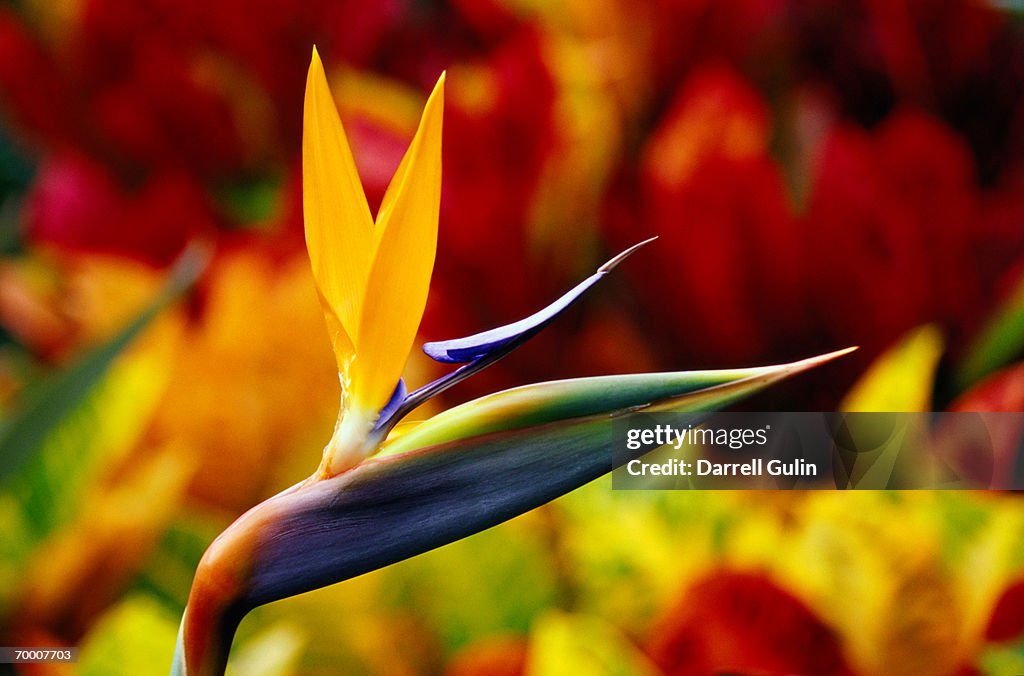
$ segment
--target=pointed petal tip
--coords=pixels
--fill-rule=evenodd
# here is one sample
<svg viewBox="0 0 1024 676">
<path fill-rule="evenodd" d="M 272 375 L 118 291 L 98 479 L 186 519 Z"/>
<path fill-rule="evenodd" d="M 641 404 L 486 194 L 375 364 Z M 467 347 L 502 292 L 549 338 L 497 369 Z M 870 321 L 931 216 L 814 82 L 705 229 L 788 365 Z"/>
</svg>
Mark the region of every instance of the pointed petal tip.
<svg viewBox="0 0 1024 676">
<path fill-rule="evenodd" d="M 658 236 L 654 236 L 631 246 L 608 261 L 598 269 L 597 273 L 606 273 L 612 270 L 627 258 L 631 256 L 636 251 L 659 238 Z"/>
<path fill-rule="evenodd" d="M 786 373 L 787 375 L 808 370 L 858 350 L 860 346 L 852 346 L 846 348 L 796 361 L 781 366 L 780 370 Z"/>
<path fill-rule="evenodd" d="M 316 47 L 314 46 L 311 55 L 309 66 L 307 72 L 304 100 L 304 126 L 312 121 L 307 115 L 314 111 L 316 101 L 325 97 L 330 101 L 331 106 L 336 107 L 327 78 L 325 67 Z"/>
<path fill-rule="evenodd" d="M 373 233 L 375 247 L 366 281 L 356 341 L 361 358 L 354 360 L 351 374 L 353 399 L 369 410 L 380 410 L 387 402 L 404 368 L 423 314 L 435 259 L 442 176 L 442 137 L 444 98 L 444 76 L 443 72 L 426 102 L 415 134 L 382 199 Z"/>
<path fill-rule="evenodd" d="M 442 71 L 429 96 L 425 105 L 423 117 L 427 117 L 427 111 L 433 108 L 435 100 L 443 107 L 446 76 L 446 71 Z"/>
<path fill-rule="evenodd" d="M 373 251 L 373 222 L 359 175 L 318 50 L 314 45 L 307 75 L 303 106 L 302 161 L 302 193 L 304 232 L 315 284 L 327 321 L 339 368 L 350 360 L 354 352 L 366 275 Z"/>
<path fill-rule="evenodd" d="M 324 66 L 316 45 L 314 44 L 312 48 L 309 71 L 311 73 L 320 72 L 324 72 Z"/>
<path fill-rule="evenodd" d="M 702 398 L 708 401 L 714 401 L 719 405 L 731 403 L 738 396 L 745 396 L 773 384 L 817 367 L 827 362 L 850 353 L 859 348 L 855 346 L 788 363 L 762 367 L 745 370 L 749 375 L 734 380 L 709 387 L 699 392 L 692 392 L 686 395 L 694 402 Z M 648 411 L 652 412 L 677 410 L 676 399 L 669 399 L 662 403 L 644 407 Z M 713 410 L 714 407 L 705 407 L 705 410 Z"/>
<path fill-rule="evenodd" d="M 835 359 L 851 353 L 859 349 L 859 346 L 855 345 L 817 356 L 811 358 L 805 361 L 814 361 L 817 363 L 821 363 Z"/>
</svg>

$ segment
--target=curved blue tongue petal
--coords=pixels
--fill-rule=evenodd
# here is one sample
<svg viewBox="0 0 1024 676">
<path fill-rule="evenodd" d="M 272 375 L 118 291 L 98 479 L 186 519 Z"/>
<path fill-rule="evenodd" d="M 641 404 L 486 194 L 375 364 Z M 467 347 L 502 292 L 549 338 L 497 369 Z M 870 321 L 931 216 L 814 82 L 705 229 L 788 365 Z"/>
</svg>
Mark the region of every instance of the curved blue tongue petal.
<svg viewBox="0 0 1024 676">
<path fill-rule="evenodd" d="M 630 247 L 601 266 L 597 271 L 547 307 L 528 317 L 508 325 L 486 331 L 464 338 L 426 343 L 422 348 L 427 355 L 439 362 L 461 364 L 459 368 L 406 395 L 403 382 L 399 385 L 391 399 L 381 412 L 372 432 L 382 440 L 398 421 L 419 405 L 500 359 L 540 331 L 581 296 L 598 281 L 634 252 L 658 237 L 653 237 Z"/>
<path fill-rule="evenodd" d="M 527 340 L 542 329 L 580 297 L 610 271 L 634 252 L 656 238 L 652 238 L 632 246 L 604 264 L 593 274 L 545 308 L 525 318 L 510 324 L 462 338 L 443 341 L 430 342 L 423 344 L 423 351 L 434 360 L 444 363 L 466 363 L 483 358 L 493 353 L 499 352 L 503 355 L 510 349 Z"/>
</svg>

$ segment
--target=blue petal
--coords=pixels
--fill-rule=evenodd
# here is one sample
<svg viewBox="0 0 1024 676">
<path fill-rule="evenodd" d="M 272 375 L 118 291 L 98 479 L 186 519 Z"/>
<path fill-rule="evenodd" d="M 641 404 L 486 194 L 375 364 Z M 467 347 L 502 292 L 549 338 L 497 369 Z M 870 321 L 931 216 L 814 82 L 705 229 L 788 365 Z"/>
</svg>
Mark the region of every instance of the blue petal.
<svg viewBox="0 0 1024 676">
<path fill-rule="evenodd" d="M 598 281 L 634 252 L 658 237 L 654 237 L 637 244 L 622 252 L 601 266 L 597 271 L 543 310 L 517 322 L 460 339 L 426 343 L 423 347 L 424 352 L 434 359 L 444 363 L 460 363 L 462 366 L 396 401 L 395 396 L 382 411 L 374 428 L 374 433 L 381 441 L 398 421 L 422 403 L 497 361 L 536 334 L 580 297 Z"/>
<path fill-rule="evenodd" d="M 467 363 L 484 357 L 495 352 L 506 354 L 511 343 L 521 344 L 541 330 L 615 267 L 638 249 L 657 238 L 651 238 L 635 245 L 624 251 L 606 263 L 593 274 L 547 307 L 530 316 L 513 323 L 466 337 L 444 341 L 430 342 L 423 345 L 423 351 L 434 360 L 445 363 Z"/>
<path fill-rule="evenodd" d="M 386 405 L 381 409 L 378 420 L 385 421 L 389 419 L 399 408 L 407 398 L 407 387 L 403 379 L 399 379 L 398 383 L 391 397 Z"/>
<path fill-rule="evenodd" d="M 466 337 L 452 340 L 424 343 L 423 350 L 426 354 L 436 361 L 444 363 L 467 363 L 501 350 L 514 341 L 523 342 L 537 333 L 595 284 L 605 273 L 598 272 L 586 279 L 550 305 L 535 314 L 513 323 Z"/>
</svg>

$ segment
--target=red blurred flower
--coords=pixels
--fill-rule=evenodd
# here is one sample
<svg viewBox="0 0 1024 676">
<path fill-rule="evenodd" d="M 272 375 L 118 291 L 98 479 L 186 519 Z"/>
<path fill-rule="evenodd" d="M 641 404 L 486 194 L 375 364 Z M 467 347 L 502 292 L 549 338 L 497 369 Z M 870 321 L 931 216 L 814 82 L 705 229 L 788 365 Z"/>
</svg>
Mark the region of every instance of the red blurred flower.
<svg viewBox="0 0 1024 676">
<path fill-rule="evenodd" d="M 1024 580 L 1017 580 L 1003 591 L 996 604 L 985 633 L 986 640 L 992 642 L 1009 642 L 1020 638 L 1024 633 Z"/>
<path fill-rule="evenodd" d="M 810 199 L 805 214 L 797 214 L 788 197 L 777 163 L 768 154 L 770 119 L 760 96 L 738 73 L 726 67 L 695 69 L 646 143 L 638 176 L 611 202 L 609 224 L 618 242 L 657 233 L 663 239 L 651 249 L 654 265 L 628 269 L 645 301 L 650 337 L 664 336 L 663 353 L 698 364 L 774 359 L 858 343 L 864 349 L 847 365 L 849 378 L 895 338 L 916 325 L 938 321 L 948 333 L 955 352 L 993 307 L 996 288 L 1024 243 L 1022 230 L 987 224 L 991 213 L 1005 217 L 1006 209 L 985 208 L 970 149 L 947 125 L 916 109 L 899 109 L 871 132 L 844 122 L 833 126 L 814 149 Z M 994 259 L 986 253 L 994 249 L 1007 254 Z"/>
<path fill-rule="evenodd" d="M 972 158 L 965 144 L 939 121 L 916 110 L 904 109 L 892 115 L 871 134 L 844 124 L 834 129 L 824 143 L 807 217 L 817 312 L 830 339 L 861 344 L 868 355 L 874 355 L 896 336 L 925 322 L 940 322 L 948 332 L 954 348 L 990 309 L 994 279 L 1001 271 L 983 267 L 971 254 L 981 239 L 979 197 Z"/>
<path fill-rule="evenodd" d="M 646 4 L 652 35 L 652 71 L 660 87 L 672 87 L 686 77 L 693 68 L 715 61 L 726 61 L 735 67 L 748 66 L 753 70 L 761 70 L 765 63 L 761 58 L 772 45 L 790 9 L 786 0 L 651 0 Z"/>
<path fill-rule="evenodd" d="M 807 270 L 805 244 L 797 221 L 789 210 L 779 169 L 767 154 L 769 121 L 765 103 L 738 73 L 723 65 L 695 70 L 646 143 L 632 197 L 613 205 L 611 222 L 617 240 L 628 241 L 656 234 L 662 239 L 649 249 L 650 265 L 623 271 L 633 276 L 646 305 L 646 315 L 659 322 L 648 334 L 669 339 L 664 349 L 685 363 L 740 362 L 772 352 L 793 352 L 793 336 L 805 335 Z"/>
<path fill-rule="evenodd" d="M 1024 141 L 1021 131 L 1024 114 L 1024 32 L 1012 13 L 999 8 L 997 3 L 981 3 L 968 0 L 864 0 L 857 2 L 820 1 L 792 3 L 789 21 L 794 77 L 828 88 L 841 114 L 865 125 L 875 125 L 896 107 L 910 105 L 925 109 L 951 126 L 973 153 L 981 183 L 986 187 L 1000 184 L 1006 177 L 1021 172 Z"/>
<path fill-rule="evenodd" d="M 7 7 L 0 7 L 0 90 L 3 94 L 3 111 L 14 116 L 15 121 L 26 126 L 36 133 L 53 138 L 56 142 L 66 142 L 72 136 L 69 113 L 71 104 L 55 74 L 56 65 L 50 56 L 30 35 L 14 12 Z"/>
<path fill-rule="evenodd" d="M 53 157 L 40 167 L 25 208 L 25 221 L 28 234 L 34 241 L 57 244 L 79 250 L 99 252 L 130 253 L 150 261 L 169 262 L 193 236 L 212 232 L 216 226 L 216 218 L 208 197 L 189 175 L 169 170 L 161 172 L 134 190 L 120 185 L 100 166 L 82 157 L 70 155 Z"/>
<path fill-rule="evenodd" d="M 89 0 L 75 7 L 58 27 L 56 11 L 43 8 L 31 15 L 0 11 L 0 88 L 5 110 L 44 159 L 28 219 L 30 235 L 68 247 L 113 250 L 158 261 L 168 260 L 188 237 L 205 230 L 249 225 L 218 203 L 225 189 L 250 180 L 278 181 L 299 151 L 301 106 L 284 103 L 300 99 L 311 46 L 315 41 L 337 58 L 358 62 L 371 60 L 385 31 L 398 19 L 405 3 L 292 3 L 273 0 L 229 3 Z"/>
<path fill-rule="evenodd" d="M 528 282 L 512 285 L 495 275 L 485 274 L 496 259 L 515 269 L 514 261 L 523 262 L 527 244 L 524 224 L 551 140 L 550 126 L 554 94 L 552 80 L 543 61 L 540 37 L 528 30 L 502 46 L 485 62 L 473 66 L 467 83 L 456 89 L 445 125 L 453 131 L 445 148 L 444 197 L 440 249 L 447 258 L 443 269 L 460 278 L 456 284 L 474 283 L 461 291 L 479 291 L 478 300 L 491 299 L 496 308 L 520 313 L 533 305 Z"/>
<path fill-rule="evenodd" d="M 945 451 L 944 461 L 958 468 L 958 472 L 976 479 L 979 485 L 1012 485 L 1016 471 L 1024 426 L 1020 416 L 1013 415 L 979 416 L 980 428 L 985 431 L 979 434 L 978 426 L 950 424 L 949 432 L 941 430 L 939 452 Z M 956 412 L 1024 412 L 1024 364 L 1018 363 L 988 376 L 953 401 L 948 410 Z M 1015 613 L 1024 614 L 1019 605 L 1024 602 L 1024 594 L 1016 593 L 1006 598 L 1004 610 L 996 610 L 993 624 L 1004 628 L 1009 621 L 997 618 L 1016 617 Z M 1023 622 L 1018 633 L 1024 633 Z"/>
<path fill-rule="evenodd" d="M 654 629 L 647 648 L 651 657 L 667 676 L 702 676 L 715 673 L 732 673 L 769 675 L 848 675 L 852 673 L 846 663 L 836 634 L 803 603 L 768 579 L 758 574 L 722 570 L 714 573 L 691 587 L 680 601 Z"/>
</svg>

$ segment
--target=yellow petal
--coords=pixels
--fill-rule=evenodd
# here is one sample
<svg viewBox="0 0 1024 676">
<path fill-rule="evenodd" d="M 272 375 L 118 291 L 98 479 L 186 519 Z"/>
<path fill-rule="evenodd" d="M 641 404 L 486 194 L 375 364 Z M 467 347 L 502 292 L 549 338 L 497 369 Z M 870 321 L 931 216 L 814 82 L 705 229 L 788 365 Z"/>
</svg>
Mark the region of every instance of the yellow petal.
<svg viewBox="0 0 1024 676">
<path fill-rule="evenodd" d="M 424 310 L 435 256 L 441 185 L 441 151 L 444 74 L 442 74 L 428 100 L 416 133 L 386 193 L 377 220 L 375 234 L 376 252 L 369 274 L 356 342 L 358 352 L 351 368 L 352 387 L 351 394 L 356 405 L 366 410 L 378 411 L 386 403 L 401 376 Z"/>
<path fill-rule="evenodd" d="M 324 310 L 340 370 L 344 372 L 346 363 L 353 354 L 366 281 L 373 250 L 373 222 L 353 157 L 328 85 L 320 57 L 314 48 L 307 79 L 304 106 L 303 149 L 303 203 L 306 241 L 316 285 Z"/>
</svg>

